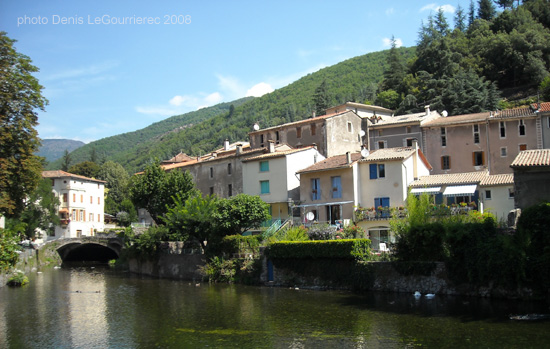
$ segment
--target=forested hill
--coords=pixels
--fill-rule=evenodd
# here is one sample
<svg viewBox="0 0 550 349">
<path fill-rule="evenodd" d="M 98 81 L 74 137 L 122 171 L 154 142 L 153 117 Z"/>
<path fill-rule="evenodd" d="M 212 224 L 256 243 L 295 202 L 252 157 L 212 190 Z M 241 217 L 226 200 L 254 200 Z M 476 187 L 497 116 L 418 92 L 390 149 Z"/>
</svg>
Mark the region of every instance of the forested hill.
<svg viewBox="0 0 550 349">
<path fill-rule="evenodd" d="M 51 162 L 61 158 L 64 154 L 65 150 L 71 152 L 85 145 L 85 143 L 80 141 L 67 139 L 41 139 L 41 145 L 36 155 L 43 157 L 48 161 Z"/>
<path fill-rule="evenodd" d="M 237 141 L 247 141 L 248 133 L 255 122 L 259 123 L 262 128 L 309 117 L 314 109 L 313 97 L 317 88 L 325 81 L 328 105 L 335 105 L 350 101 L 364 102 L 376 99 L 377 85 L 382 79 L 387 65 L 388 50 L 355 57 L 307 75 L 286 86 L 259 98 L 249 98 L 221 104 L 182 115 L 169 118 L 137 131 L 110 137 L 93 142 L 71 153 L 71 165 L 88 160 L 93 150 L 101 160 L 111 160 L 119 163 L 131 173 L 139 171 L 154 158 L 167 159 L 181 151 L 191 155 L 203 154 L 221 146 L 224 140 Z M 415 48 L 400 48 L 396 50 L 405 62 L 410 60 L 415 54 Z M 47 167 L 51 169 L 61 168 L 61 161 L 56 161 Z"/>
</svg>

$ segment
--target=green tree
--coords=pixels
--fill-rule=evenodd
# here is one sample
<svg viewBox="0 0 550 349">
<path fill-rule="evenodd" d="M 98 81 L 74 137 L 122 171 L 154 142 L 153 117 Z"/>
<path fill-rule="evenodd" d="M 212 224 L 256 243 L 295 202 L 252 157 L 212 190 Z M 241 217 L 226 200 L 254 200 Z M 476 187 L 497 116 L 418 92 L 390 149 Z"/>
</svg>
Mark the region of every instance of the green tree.
<svg viewBox="0 0 550 349">
<path fill-rule="evenodd" d="M 377 104 L 383 107 L 396 110 L 400 105 L 401 99 L 400 95 L 395 91 L 390 89 L 390 90 L 383 91 L 378 94 L 377 99 Z"/>
<path fill-rule="evenodd" d="M 111 161 L 106 161 L 101 167 L 97 175 L 98 179 L 106 181 L 105 185 L 107 198 L 110 199 L 116 208 L 115 212 L 105 210 L 112 214 L 116 214 L 122 201 L 129 198 L 128 187 L 130 181 L 130 177 L 125 169 L 118 163 Z"/>
<path fill-rule="evenodd" d="M 0 192 L 0 215 L 8 216 L 16 216 L 23 211 L 25 200 L 29 194 L 33 192 L 41 178 L 42 164 L 40 158 L 34 154 L 38 149 L 40 144 L 36 129 L 37 123 L 37 109 L 44 110 L 48 102 L 42 95 L 42 87 L 32 73 L 38 72 L 38 68 L 33 66 L 30 58 L 17 52 L 14 47 L 14 41 L 7 36 L 5 32 L 0 32 L 0 130 Z"/>
<path fill-rule="evenodd" d="M 258 227 L 265 221 L 270 219 L 269 210 L 269 205 L 262 200 L 261 200 L 259 196 L 253 196 L 244 194 L 240 194 L 230 198 L 218 200 L 218 211 L 220 218 L 220 226 L 224 231 L 224 235 L 234 235 L 241 234 L 246 231 L 253 228 Z"/>
<path fill-rule="evenodd" d="M 0 228 L 0 271 L 7 271 L 16 264 L 19 258 L 19 253 L 20 251 L 18 243 L 21 241 L 20 237 L 18 233 L 14 231 Z"/>
<path fill-rule="evenodd" d="M 71 156 L 68 150 L 66 149 L 62 158 L 61 169 L 63 171 L 68 172 L 69 169 L 71 165 Z"/>
<path fill-rule="evenodd" d="M 148 211 L 155 223 L 160 224 L 163 222 L 161 218 L 173 204 L 173 197 L 178 197 L 183 202 L 192 195 L 196 193 L 196 191 L 192 176 L 187 172 L 175 171 L 165 172 L 157 159 L 155 162 L 146 167 L 145 171 L 132 177 L 129 189 L 130 198 L 134 204 L 136 208 L 144 208 Z"/>
<path fill-rule="evenodd" d="M 101 168 L 100 167 L 97 163 L 89 161 L 85 161 L 70 167 L 68 172 L 74 174 L 84 176 L 90 178 L 97 178 Z"/>
<path fill-rule="evenodd" d="M 539 89 L 541 93 L 542 98 L 546 101 L 550 101 L 550 76 L 546 76 L 546 77 L 541 83 L 539 87 Z"/>
<path fill-rule="evenodd" d="M 459 5 L 458 5 L 456 10 L 454 19 L 455 25 L 455 29 L 460 31 L 465 33 L 467 28 L 466 23 L 466 15 L 463 8 Z"/>
<path fill-rule="evenodd" d="M 60 203 L 58 197 L 53 193 L 52 188 L 51 179 L 47 178 L 43 178 L 33 193 L 30 194 L 23 211 L 20 217 L 8 220 L 8 225 L 10 229 L 15 231 L 20 230 L 19 232 L 30 238 L 34 238 L 38 231 L 43 231 L 50 235 L 54 235 L 55 231 L 55 226 L 60 224 L 60 219 L 58 213 Z"/>
<path fill-rule="evenodd" d="M 313 98 L 314 107 L 315 109 L 316 115 L 325 115 L 326 111 L 330 106 L 330 100 L 326 80 L 323 80 L 321 84 L 316 88 Z"/>
<path fill-rule="evenodd" d="M 117 212 L 116 216 L 119 224 L 126 227 L 130 226 L 132 222 L 137 222 L 138 218 L 137 212 L 135 207 L 130 199 L 124 199 L 119 206 L 120 210 Z"/>
<path fill-rule="evenodd" d="M 484 20 L 491 21 L 496 15 L 496 10 L 492 0 L 479 0 L 478 3 L 479 8 L 478 9 L 478 13 L 477 17 Z"/>
<path fill-rule="evenodd" d="M 403 83 L 405 76 L 405 66 L 401 59 L 401 55 L 397 52 L 396 41 L 392 35 L 391 43 L 391 47 L 390 51 L 388 55 L 388 69 L 384 73 L 384 79 L 382 85 L 384 90 L 393 90 L 399 93 L 403 93 Z"/>
<path fill-rule="evenodd" d="M 469 8 L 468 13 L 468 27 L 470 27 L 472 26 L 474 22 L 476 17 L 475 14 L 475 5 L 473 0 L 470 0 Z"/>
<path fill-rule="evenodd" d="M 499 6 L 503 8 L 505 10 L 507 8 L 512 8 L 514 0 L 495 0 L 495 3 Z"/>
</svg>

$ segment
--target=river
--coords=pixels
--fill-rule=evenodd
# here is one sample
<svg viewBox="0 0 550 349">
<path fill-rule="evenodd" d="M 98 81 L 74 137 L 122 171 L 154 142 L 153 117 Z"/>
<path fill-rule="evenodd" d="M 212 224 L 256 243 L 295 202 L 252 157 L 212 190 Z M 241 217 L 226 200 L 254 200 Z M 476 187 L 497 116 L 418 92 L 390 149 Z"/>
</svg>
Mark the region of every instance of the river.
<svg viewBox="0 0 550 349">
<path fill-rule="evenodd" d="M 211 285 L 203 283 L 145 278 L 99 266 L 93 267 L 64 267 L 60 269 L 46 269 L 41 273 L 30 273 L 30 284 L 21 288 L 0 287 L 0 348 L 201 348 L 205 347 L 254 348 L 408 348 L 416 347 L 444 348 L 537 348 L 548 347 L 550 340 L 550 321 L 514 321 L 509 319 L 509 314 L 538 313 L 549 313 L 548 305 L 543 303 L 487 300 L 483 299 L 436 296 L 432 299 L 405 294 L 370 294 L 359 295 L 346 292 L 245 286 L 239 285 Z"/>
</svg>

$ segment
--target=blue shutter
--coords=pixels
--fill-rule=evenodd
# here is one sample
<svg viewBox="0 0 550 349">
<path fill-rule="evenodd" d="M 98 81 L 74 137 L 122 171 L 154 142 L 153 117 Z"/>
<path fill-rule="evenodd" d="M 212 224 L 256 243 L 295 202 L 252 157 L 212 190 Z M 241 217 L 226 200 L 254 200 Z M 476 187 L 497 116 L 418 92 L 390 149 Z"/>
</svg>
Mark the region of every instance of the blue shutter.
<svg viewBox="0 0 550 349">
<path fill-rule="evenodd" d="M 377 164 L 371 164 L 369 165 L 370 175 L 370 179 L 377 179 Z"/>
<path fill-rule="evenodd" d="M 332 198 L 341 198 L 342 196 L 341 177 L 339 176 L 335 176 L 337 177 L 332 177 Z"/>
</svg>

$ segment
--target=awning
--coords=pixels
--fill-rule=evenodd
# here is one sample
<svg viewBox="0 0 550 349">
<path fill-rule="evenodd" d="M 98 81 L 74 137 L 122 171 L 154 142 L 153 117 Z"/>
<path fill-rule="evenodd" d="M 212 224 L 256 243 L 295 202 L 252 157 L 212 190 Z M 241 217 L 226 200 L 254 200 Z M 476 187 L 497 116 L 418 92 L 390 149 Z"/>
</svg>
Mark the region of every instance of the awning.
<svg viewBox="0 0 550 349">
<path fill-rule="evenodd" d="M 59 211 L 59 213 L 69 213 L 69 210 L 66 208 L 61 208 Z"/>
<path fill-rule="evenodd" d="M 309 204 L 299 205 L 293 206 L 297 208 L 315 207 L 328 206 L 337 205 L 341 205 L 353 203 L 355 202 L 351 201 L 342 201 L 340 202 L 326 202 L 315 204 Z"/>
<path fill-rule="evenodd" d="M 424 188 L 412 188 L 411 191 L 412 194 L 427 193 L 436 193 L 440 192 L 441 188 L 442 187 L 426 187 Z"/>
<path fill-rule="evenodd" d="M 472 185 L 450 186 L 446 187 L 443 193 L 444 196 L 469 196 L 475 193 L 475 192 L 477 188 L 477 183 Z"/>
</svg>

